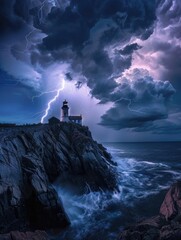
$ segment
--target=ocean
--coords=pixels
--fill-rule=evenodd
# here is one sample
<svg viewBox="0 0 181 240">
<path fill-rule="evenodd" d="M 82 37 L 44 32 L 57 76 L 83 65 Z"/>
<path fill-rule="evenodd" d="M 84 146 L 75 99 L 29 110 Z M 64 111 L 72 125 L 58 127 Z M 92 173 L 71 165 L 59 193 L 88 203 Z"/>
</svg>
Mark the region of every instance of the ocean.
<svg viewBox="0 0 181 240">
<path fill-rule="evenodd" d="M 103 143 L 103 144 L 111 154 L 114 161 L 118 164 L 117 169 L 119 173 L 119 192 L 115 192 L 111 194 L 103 192 L 91 192 L 88 187 L 86 194 L 79 196 L 62 186 L 56 188 L 62 199 L 66 211 L 71 221 L 71 226 L 57 236 L 55 240 L 116 240 L 121 230 L 125 227 L 145 218 L 158 214 L 160 206 L 169 187 L 172 183 L 181 178 L 181 142 L 156 142 L 152 143 Z"/>
</svg>

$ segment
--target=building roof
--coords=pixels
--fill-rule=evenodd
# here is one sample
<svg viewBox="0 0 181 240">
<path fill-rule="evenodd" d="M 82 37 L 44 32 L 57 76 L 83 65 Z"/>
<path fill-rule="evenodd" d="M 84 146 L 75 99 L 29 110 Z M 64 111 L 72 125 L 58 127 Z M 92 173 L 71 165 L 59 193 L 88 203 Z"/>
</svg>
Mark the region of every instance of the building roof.
<svg viewBox="0 0 181 240">
<path fill-rule="evenodd" d="M 82 120 L 82 116 L 80 115 L 78 116 L 69 116 L 69 120 Z"/>
<path fill-rule="evenodd" d="M 59 119 L 55 117 L 50 117 L 52 118 L 48 119 L 49 123 L 51 122 L 54 123 L 52 122 L 57 123 L 61 121 Z"/>
<path fill-rule="evenodd" d="M 65 100 L 64 99 L 63 104 L 67 105 L 65 104 L 67 104 L 69 103 Z"/>
</svg>

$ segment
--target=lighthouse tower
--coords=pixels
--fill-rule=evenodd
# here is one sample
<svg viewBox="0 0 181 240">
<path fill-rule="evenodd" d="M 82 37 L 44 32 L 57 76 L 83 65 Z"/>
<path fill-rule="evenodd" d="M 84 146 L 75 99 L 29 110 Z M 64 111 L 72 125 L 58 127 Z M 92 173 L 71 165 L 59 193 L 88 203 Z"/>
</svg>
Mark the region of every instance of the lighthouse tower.
<svg viewBox="0 0 181 240">
<path fill-rule="evenodd" d="M 64 122 L 69 122 L 69 111 L 68 102 L 65 100 L 63 103 L 63 105 L 61 109 L 62 109 L 61 114 L 61 121 Z"/>
</svg>

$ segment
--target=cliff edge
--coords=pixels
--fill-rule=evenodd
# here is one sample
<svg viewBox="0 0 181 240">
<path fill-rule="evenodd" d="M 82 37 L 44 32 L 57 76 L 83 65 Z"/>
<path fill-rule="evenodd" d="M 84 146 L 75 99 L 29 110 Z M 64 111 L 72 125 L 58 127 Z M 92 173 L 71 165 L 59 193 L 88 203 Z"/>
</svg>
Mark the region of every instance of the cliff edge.
<svg viewBox="0 0 181 240">
<path fill-rule="evenodd" d="M 116 176 L 114 164 L 111 160 L 111 157 L 103 146 L 92 139 L 91 134 L 87 127 L 83 127 L 75 124 L 65 123 L 50 125 L 26 126 L 11 128 L 5 128 L 0 130 L 0 220 L 0 232 L 4 233 L 16 230 L 24 231 L 31 230 L 56 228 L 60 229 L 66 226 L 70 223 L 62 204 L 61 200 L 53 187 L 53 183 L 60 177 L 63 181 L 71 181 L 83 190 L 88 184 L 92 190 L 104 189 L 102 190 L 112 190 L 116 188 Z"/>
</svg>

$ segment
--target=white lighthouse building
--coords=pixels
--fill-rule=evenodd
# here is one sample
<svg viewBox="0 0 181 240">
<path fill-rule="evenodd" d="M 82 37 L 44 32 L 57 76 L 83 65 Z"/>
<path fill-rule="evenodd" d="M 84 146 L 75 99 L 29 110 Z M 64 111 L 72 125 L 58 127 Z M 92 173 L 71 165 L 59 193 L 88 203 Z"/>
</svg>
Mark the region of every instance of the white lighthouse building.
<svg viewBox="0 0 181 240">
<path fill-rule="evenodd" d="M 64 122 L 69 122 L 69 111 L 68 102 L 65 100 L 63 103 L 63 105 L 61 109 L 61 121 Z"/>
<path fill-rule="evenodd" d="M 82 125 L 82 115 L 76 116 L 70 116 L 69 113 L 69 109 L 68 102 L 65 100 L 63 103 L 63 105 L 61 109 L 61 121 L 64 122 L 71 122 L 76 123 Z"/>
</svg>

